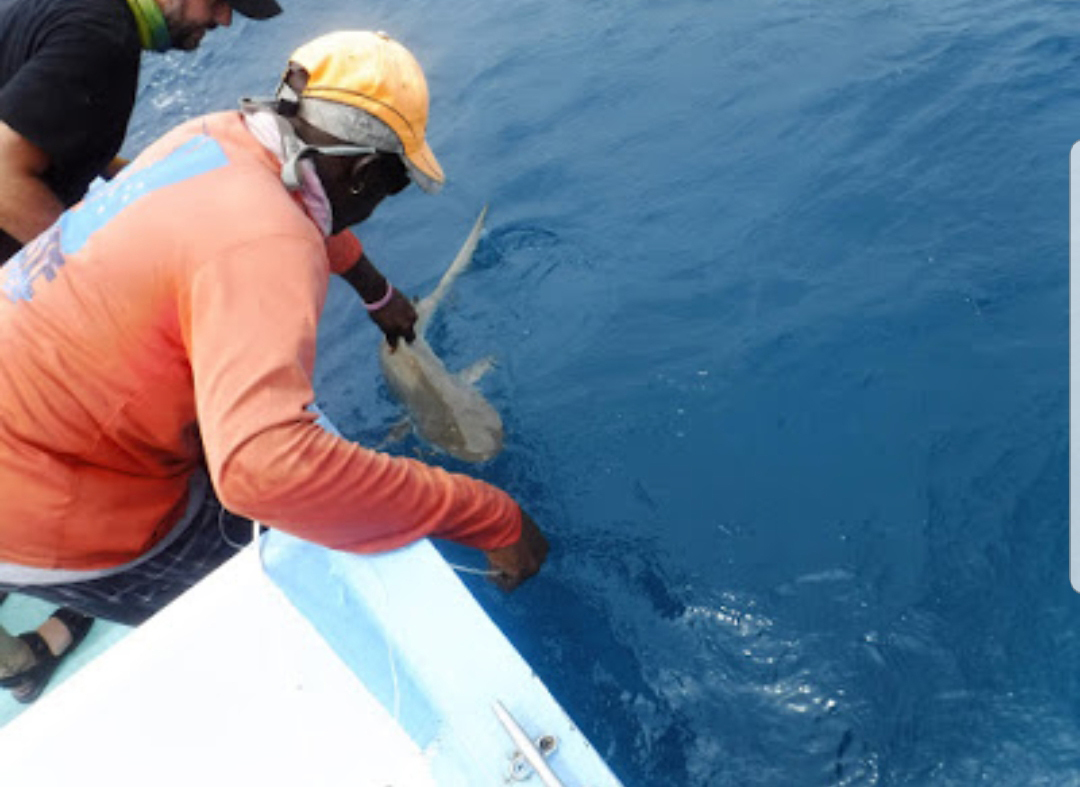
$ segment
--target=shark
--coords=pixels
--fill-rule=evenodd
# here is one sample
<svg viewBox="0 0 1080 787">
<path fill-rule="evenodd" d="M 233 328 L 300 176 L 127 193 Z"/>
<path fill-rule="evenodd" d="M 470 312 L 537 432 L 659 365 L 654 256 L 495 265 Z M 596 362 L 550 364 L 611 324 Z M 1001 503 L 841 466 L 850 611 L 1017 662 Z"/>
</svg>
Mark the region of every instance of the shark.
<svg viewBox="0 0 1080 787">
<path fill-rule="evenodd" d="M 487 205 L 481 211 L 465 241 L 433 291 L 416 304 L 417 317 L 414 342 L 399 341 L 396 350 L 382 339 L 379 356 L 382 372 L 390 390 L 404 405 L 413 428 L 422 439 L 460 460 L 477 463 L 491 459 L 501 451 L 503 443 L 503 426 L 501 416 L 476 387 L 476 383 L 495 365 L 492 357 L 484 358 L 455 374 L 450 372 L 426 340 L 425 332 L 435 312 L 457 278 L 469 266 L 483 230 L 487 211 Z"/>
</svg>

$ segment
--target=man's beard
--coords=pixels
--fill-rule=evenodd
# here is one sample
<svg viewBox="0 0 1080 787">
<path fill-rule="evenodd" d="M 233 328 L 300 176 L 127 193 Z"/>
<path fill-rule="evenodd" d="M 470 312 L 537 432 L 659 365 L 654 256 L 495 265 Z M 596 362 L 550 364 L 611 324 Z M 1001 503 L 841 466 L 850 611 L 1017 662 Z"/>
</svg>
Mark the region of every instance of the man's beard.
<svg viewBox="0 0 1080 787">
<path fill-rule="evenodd" d="M 170 24 L 168 26 L 172 47 L 180 50 L 191 51 L 198 48 L 205 33 L 217 26 L 213 24 L 206 27 L 184 24 Z"/>
</svg>

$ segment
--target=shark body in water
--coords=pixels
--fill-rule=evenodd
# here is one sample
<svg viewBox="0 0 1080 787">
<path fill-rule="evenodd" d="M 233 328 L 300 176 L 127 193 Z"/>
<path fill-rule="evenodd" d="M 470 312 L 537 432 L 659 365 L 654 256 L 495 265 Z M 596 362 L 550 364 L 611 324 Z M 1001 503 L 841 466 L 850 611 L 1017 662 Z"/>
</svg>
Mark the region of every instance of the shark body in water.
<svg viewBox="0 0 1080 787">
<path fill-rule="evenodd" d="M 487 210 L 486 206 L 481 212 L 466 240 L 433 292 L 416 304 L 418 318 L 415 327 L 416 338 L 410 345 L 401 340 L 395 350 L 381 340 L 380 360 L 383 373 L 391 390 L 407 408 L 412 425 L 421 438 L 459 459 L 470 462 L 483 462 L 497 455 L 503 446 L 503 427 L 501 417 L 474 385 L 493 365 L 492 358 L 483 359 L 458 374 L 450 373 L 425 339 L 425 331 L 435 311 L 455 280 L 470 262 L 482 232 Z"/>
</svg>

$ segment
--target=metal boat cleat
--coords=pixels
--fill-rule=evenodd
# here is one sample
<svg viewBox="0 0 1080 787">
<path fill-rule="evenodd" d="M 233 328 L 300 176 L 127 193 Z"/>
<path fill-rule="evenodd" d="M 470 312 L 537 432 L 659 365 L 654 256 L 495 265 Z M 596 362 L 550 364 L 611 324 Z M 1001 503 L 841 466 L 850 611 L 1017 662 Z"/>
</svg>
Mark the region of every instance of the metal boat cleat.
<svg viewBox="0 0 1080 787">
<path fill-rule="evenodd" d="M 558 779 L 547 764 L 546 759 L 554 755 L 558 748 L 558 738 L 553 735 L 543 735 L 534 742 L 502 704 L 496 700 L 493 704 L 493 710 L 514 743 L 519 748 L 512 754 L 507 782 L 523 782 L 529 779 L 535 774 L 546 787 L 566 787 L 562 781 Z"/>
</svg>

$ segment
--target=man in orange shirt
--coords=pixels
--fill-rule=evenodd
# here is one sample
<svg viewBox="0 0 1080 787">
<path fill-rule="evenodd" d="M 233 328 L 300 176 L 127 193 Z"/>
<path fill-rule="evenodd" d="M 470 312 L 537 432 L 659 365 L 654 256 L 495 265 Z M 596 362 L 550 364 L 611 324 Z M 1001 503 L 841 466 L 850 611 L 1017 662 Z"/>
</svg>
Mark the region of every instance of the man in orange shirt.
<svg viewBox="0 0 1080 787">
<path fill-rule="evenodd" d="M 112 182 L 98 187 L 0 270 L 0 456 L 0 588 L 15 589 L 95 615 L 137 625 L 230 556 L 238 539 L 237 518 L 253 519 L 332 548 L 362 553 L 392 549 L 429 535 L 483 549 L 500 585 L 510 589 L 540 570 L 548 545 L 536 525 L 505 492 L 470 477 L 370 450 L 321 429 L 312 410 L 316 329 L 331 271 L 344 274 L 374 309 L 396 297 L 346 228 L 366 219 L 383 199 L 414 182 L 428 192 L 441 186 L 443 174 L 425 139 L 429 97 L 423 73 L 408 50 L 380 33 L 344 32 L 318 38 L 294 53 L 274 103 L 247 102 L 242 112 L 218 113 L 187 122 L 155 142 Z"/>
</svg>

